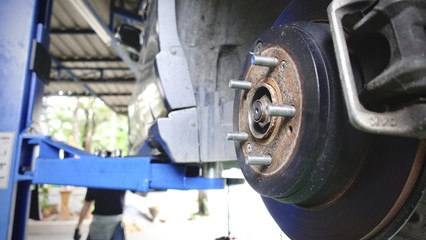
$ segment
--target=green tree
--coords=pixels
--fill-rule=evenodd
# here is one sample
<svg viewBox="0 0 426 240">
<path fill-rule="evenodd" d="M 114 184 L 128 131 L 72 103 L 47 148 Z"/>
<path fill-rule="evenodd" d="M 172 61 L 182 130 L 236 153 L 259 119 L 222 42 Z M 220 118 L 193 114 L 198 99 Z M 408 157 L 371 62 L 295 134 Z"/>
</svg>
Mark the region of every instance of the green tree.
<svg viewBox="0 0 426 240">
<path fill-rule="evenodd" d="M 122 150 L 125 155 L 128 151 L 128 123 L 127 116 L 115 113 L 100 100 L 92 97 L 75 97 L 53 96 L 43 98 L 43 112 L 40 123 L 43 130 L 43 134 L 47 134 L 58 140 L 66 142 L 66 143 L 85 150 L 93 153 L 95 149 L 115 150 L 118 149 Z"/>
</svg>

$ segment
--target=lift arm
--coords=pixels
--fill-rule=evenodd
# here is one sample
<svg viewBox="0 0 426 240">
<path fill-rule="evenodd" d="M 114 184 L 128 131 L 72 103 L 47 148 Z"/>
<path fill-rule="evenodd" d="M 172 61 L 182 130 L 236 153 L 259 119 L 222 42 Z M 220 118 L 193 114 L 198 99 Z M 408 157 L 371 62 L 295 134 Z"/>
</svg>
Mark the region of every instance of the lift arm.
<svg viewBox="0 0 426 240">
<path fill-rule="evenodd" d="M 24 172 L 24 176 L 31 178 L 33 183 L 44 183 L 62 185 L 69 185 L 116 189 L 126 189 L 135 191 L 146 192 L 151 189 L 158 190 L 175 189 L 179 190 L 200 189 L 220 189 L 224 188 L 224 179 L 220 178 L 216 178 L 210 179 L 201 177 L 200 175 L 188 176 L 187 172 L 198 171 L 197 167 L 180 164 L 174 164 L 165 162 L 158 158 L 150 156 L 142 157 L 103 157 L 91 155 L 85 152 L 62 143 L 52 140 L 49 136 L 24 135 L 23 140 L 25 145 L 34 146 L 39 146 L 40 152 L 35 162 L 34 170 Z M 60 157 L 60 151 L 63 151 L 64 158 Z"/>
</svg>

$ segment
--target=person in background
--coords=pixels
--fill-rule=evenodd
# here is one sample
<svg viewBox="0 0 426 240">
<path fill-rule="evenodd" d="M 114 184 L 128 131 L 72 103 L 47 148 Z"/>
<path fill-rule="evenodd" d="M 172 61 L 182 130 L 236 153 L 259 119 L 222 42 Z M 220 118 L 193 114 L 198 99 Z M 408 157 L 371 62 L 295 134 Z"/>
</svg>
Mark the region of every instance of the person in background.
<svg viewBox="0 0 426 240">
<path fill-rule="evenodd" d="M 93 217 L 89 230 L 88 240 L 112 240 L 125 239 L 124 232 L 122 225 L 122 219 L 124 203 L 125 190 L 118 190 L 102 189 L 88 188 L 86 195 L 84 204 L 80 214 L 79 220 L 77 224 L 74 236 L 74 239 L 80 239 L 81 235 L 79 229 L 84 219 L 90 210 L 93 202 L 95 207 L 93 213 L 92 211 Z"/>
<path fill-rule="evenodd" d="M 126 191 L 124 190 L 101 189 L 97 188 L 88 188 L 86 194 L 85 199 L 74 234 L 74 240 L 78 240 L 81 238 L 80 227 L 84 219 L 91 209 L 93 203 L 94 203 L 93 218 L 89 230 L 88 240 L 124 240 L 125 238 L 122 222 L 124 207 L 124 199 Z M 112 155 L 109 151 L 104 157 Z"/>
</svg>

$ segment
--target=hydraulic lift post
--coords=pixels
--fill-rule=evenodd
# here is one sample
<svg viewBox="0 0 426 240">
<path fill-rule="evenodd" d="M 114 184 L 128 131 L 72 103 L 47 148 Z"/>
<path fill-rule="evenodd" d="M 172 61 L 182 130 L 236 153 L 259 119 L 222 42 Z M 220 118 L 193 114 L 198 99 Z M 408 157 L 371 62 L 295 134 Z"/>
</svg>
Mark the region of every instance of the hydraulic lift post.
<svg viewBox="0 0 426 240">
<path fill-rule="evenodd" d="M 0 79 L 1 83 L 0 92 L 0 110 L 1 114 L 0 129 L 0 239 L 24 239 L 25 225 L 28 217 L 29 193 L 31 181 L 27 180 L 19 174 L 25 166 L 31 166 L 32 154 L 29 149 L 21 148 L 21 135 L 31 124 L 34 109 L 33 105 L 42 97 L 36 95 L 42 93 L 42 81 L 30 69 L 31 52 L 34 40 L 43 44 L 44 27 L 43 22 L 38 19 L 45 12 L 46 2 L 42 5 L 42 1 L 22 0 L 7 0 L 1 2 L 0 13 L 2 20 L 0 24 Z M 39 9 L 40 5 L 45 9 Z"/>
<path fill-rule="evenodd" d="M 169 189 L 222 189 L 226 185 L 223 178 L 205 178 L 197 174 L 197 166 L 181 164 L 173 164 L 165 160 L 149 156 L 144 157 L 102 158 L 53 140 L 49 137 L 35 134 L 33 129 L 36 128 L 43 95 L 44 84 L 42 75 L 38 70 L 33 71 L 35 65 L 41 62 L 36 53 L 36 48 L 47 48 L 52 1 L 48 0 L 6 0 L 1 2 L 0 13 L 2 20 L 0 24 L 0 81 L 2 85 L 0 89 L 0 108 L 1 112 L 0 129 L 0 239 L 25 239 L 26 226 L 29 214 L 29 208 L 31 196 L 30 191 L 31 184 L 45 184 L 70 185 L 101 188 L 124 189 L 146 192 L 152 189 L 164 190 Z"/>
</svg>

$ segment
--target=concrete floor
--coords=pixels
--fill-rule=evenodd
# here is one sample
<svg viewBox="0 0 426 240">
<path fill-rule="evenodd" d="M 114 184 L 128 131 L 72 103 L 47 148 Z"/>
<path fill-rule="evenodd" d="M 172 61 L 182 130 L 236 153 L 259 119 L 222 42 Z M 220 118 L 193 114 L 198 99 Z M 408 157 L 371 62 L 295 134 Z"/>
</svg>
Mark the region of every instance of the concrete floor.
<svg viewBox="0 0 426 240">
<path fill-rule="evenodd" d="M 198 191 L 170 191 L 158 193 L 150 193 L 146 198 L 130 193 L 126 194 L 126 208 L 124 220 L 126 227 L 126 235 L 128 240 L 148 239 L 153 240 L 179 239 L 192 240 L 212 240 L 227 235 L 228 223 L 227 205 L 229 201 L 230 211 L 230 225 L 231 235 L 238 240 L 256 240 L 260 239 L 277 240 L 289 239 L 282 232 L 270 216 L 258 195 L 246 184 L 231 187 L 229 196 L 226 190 L 212 190 L 208 191 L 209 204 L 208 205 L 210 214 L 206 217 L 201 217 L 193 214 L 198 211 L 197 198 Z M 36 222 L 30 221 L 27 228 L 27 240 L 68 240 L 72 238 L 77 219 L 68 221 L 58 221 L 48 220 Z M 156 206 L 160 210 L 157 218 L 153 223 L 143 215 L 149 215 L 148 207 Z M 81 230 L 84 237 L 87 233 L 90 220 L 86 220 Z"/>
<path fill-rule="evenodd" d="M 185 222 L 173 223 L 158 223 L 146 228 L 135 231 L 131 231 L 126 233 L 127 240 L 138 240 L 142 239 L 157 240 L 183 239 L 188 240 L 214 240 L 223 236 L 226 236 L 226 231 L 224 232 L 216 228 L 217 221 L 215 221 L 207 217 L 203 219 Z M 260 232 L 255 233 L 251 229 L 247 229 L 247 232 L 242 234 L 230 234 L 240 240 L 256 240 L 261 239 L 276 240 L 289 239 L 284 236 L 280 236 L 280 232 L 276 231 L 268 232 L 260 227 L 255 229 Z M 72 239 L 73 231 L 71 228 L 70 231 L 61 233 L 34 233 L 26 235 L 28 240 L 68 240 Z M 84 234 L 82 239 L 86 239 L 86 234 Z"/>
</svg>

